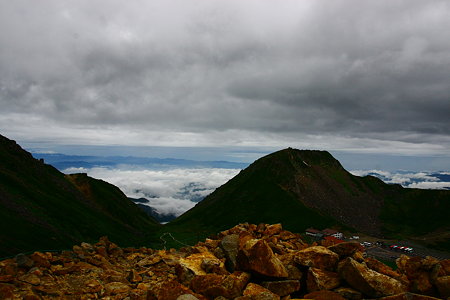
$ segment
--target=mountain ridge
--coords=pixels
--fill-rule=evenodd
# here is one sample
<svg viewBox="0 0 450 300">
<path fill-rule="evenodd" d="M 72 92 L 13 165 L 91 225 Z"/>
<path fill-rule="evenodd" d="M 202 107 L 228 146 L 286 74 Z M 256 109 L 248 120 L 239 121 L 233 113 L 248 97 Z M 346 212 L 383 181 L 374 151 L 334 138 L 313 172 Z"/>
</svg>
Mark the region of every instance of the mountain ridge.
<svg viewBox="0 0 450 300">
<path fill-rule="evenodd" d="M 315 226 L 324 228 L 330 226 L 351 228 L 374 236 L 403 237 L 412 237 L 438 230 L 450 231 L 450 222 L 445 214 L 450 208 L 450 192 L 443 190 L 424 190 L 404 188 L 397 184 L 387 184 L 373 176 L 360 177 L 350 174 L 328 151 L 302 150 L 288 148 L 265 156 L 257 160 L 194 207 L 169 224 L 175 228 L 192 226 L 197 228 L 209 226 L 221 230 L 220 224 L 230 225 L 246 222 L 253 223 L 271 223 L 282 222 L 287 229 L 296 232 L 301 232 L 308 227 Z M 247 215 L 242 215 L 240 211 L 246 211 Z M 448 251 L 448 246 L 444 246 Z"/>
<path fill-rule="evenodd" d="M 125 244 L 144 243 L 148 231 L 156 230 L 160 225 L 144 213 L 130 201 L 126 197 L 117 187 L 103 181 L 91 178 L 84 174 L 64 175 L 55 168 L 36 159 L 29 153 L 21 148 L 16 142 L 0 135 L 0 235 L 2 242 L 0 246 L 0 255 L 9 255 L 39 249 L 64 249 L 75 242 L 96 240 L 106 234 Z"/>
</svg>

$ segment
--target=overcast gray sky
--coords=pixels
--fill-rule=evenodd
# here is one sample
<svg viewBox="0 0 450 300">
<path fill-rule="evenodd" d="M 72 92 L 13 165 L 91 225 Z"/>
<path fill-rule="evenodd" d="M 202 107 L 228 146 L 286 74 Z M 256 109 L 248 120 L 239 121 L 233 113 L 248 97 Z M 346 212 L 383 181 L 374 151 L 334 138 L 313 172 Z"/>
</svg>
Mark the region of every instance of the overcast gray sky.
<svg viewBox="0 0 450 300">
<path fill-rule="evenodd" d="M 58 144 L 149 146 L 287 147 L 411 155 L 450 155 L 450 1 L 379 1 L 305 1 L 220 1 L 204 0 L 122 1 L 0 0 L 0 133 L 20 142 L 42 142 Z"/>
</svg>

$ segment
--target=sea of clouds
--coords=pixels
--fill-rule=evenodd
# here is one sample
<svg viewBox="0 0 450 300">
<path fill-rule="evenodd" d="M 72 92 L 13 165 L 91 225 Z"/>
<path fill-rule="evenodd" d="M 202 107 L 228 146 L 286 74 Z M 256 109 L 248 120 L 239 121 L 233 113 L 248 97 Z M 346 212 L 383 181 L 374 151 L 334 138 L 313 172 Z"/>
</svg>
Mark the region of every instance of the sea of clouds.
<svg viewBox="0 0 450 300">
<path fill-rule="evenodd" d="M 159 170 L 153 170 L 138 168 L 131 166 L 123 166 L 119 168 L 96 167 L 90 168 L 72 167 L 62 171 L 67 174 L 74 173 L 85 173 L 94 178 L 100 179 L 117 186 L 129 197 L 134 198 L 145 198 L 150 201 L 144 204 L 156 209 L 159 214 L 178 216 L 191 208 L 198 202 L 217 188 L 239 173 L 240 169 L 208 168 L 171 168 Z"/>
<path fill-rule="evenodd" d="M 374 176 L 379 178 L 385 182 L 391 184 L 399 184 L 405 187 L 409 188 L 432 189 L 450 189 L 450 172 L 414 172 L 402 171 L 390 172 L 378 170 L 354 170 L 350 172 L 354 175 L 361 176 L 365 176 L 369 175 Z"/>
</svg>

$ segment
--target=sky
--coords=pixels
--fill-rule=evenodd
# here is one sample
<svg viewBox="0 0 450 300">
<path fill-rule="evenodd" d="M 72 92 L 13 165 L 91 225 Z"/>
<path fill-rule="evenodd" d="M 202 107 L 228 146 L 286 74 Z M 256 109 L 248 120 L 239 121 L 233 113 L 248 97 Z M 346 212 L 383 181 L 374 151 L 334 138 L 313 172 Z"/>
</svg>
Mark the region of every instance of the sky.
<svg viewBox="0 0 450 300">
<path fill-rule="evenodd" d="M 404 169 L 422 159 L 426 162 L 415 168 L 443 170 L 450 170 L 450 33 L 450 2 L 413 0 L 334 1 L 316 0 L 292 1 L 182 0 L 146 1 L 90 0 L 64 1 L 0 0 L 0 133 L 30 148 L 52 151 L 66 147 L 66 154 L 84 149 L 123 150 L 122 155 L 141 149 L 167 149 L 166 157 L 186 154 L 184 150 L 207 149 L 208 154 L 232 153 L 249 162 L 263 153 L 287 147 L 330 150 L 363 164 L 380 157 L 379 165 L 389 165 L 389 158 L 404 162 Z"/>
</svg>

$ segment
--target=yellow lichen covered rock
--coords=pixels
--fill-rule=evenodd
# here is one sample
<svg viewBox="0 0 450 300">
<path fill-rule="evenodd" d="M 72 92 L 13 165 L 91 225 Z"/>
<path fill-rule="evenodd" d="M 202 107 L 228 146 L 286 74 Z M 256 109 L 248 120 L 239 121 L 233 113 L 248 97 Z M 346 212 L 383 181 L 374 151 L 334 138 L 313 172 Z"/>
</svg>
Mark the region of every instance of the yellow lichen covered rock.
<svg viewBox="0 0 450 300">
<path fill-rule="evenodd" d="M 398 294 L 406 291 L 406 287 L 399 281 L 386 275 L 379 273 L 368 268 L 365 264 L 359 263 L 349 257 L 342 261 L 339 265 L 338 271 L 340 275 L 350 286 L 368 296 L 373 297 L 379 297 Z"/>
</svg>

